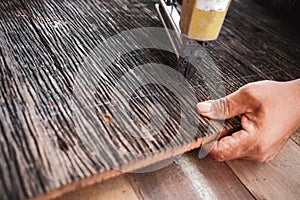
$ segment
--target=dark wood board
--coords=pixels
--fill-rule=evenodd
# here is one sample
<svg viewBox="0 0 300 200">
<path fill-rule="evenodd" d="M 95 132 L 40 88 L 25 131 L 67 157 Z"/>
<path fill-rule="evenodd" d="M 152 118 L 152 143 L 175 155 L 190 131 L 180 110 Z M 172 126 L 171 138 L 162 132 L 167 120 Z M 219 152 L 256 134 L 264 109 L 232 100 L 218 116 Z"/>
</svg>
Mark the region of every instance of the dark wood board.
<svg viewBox="0 0 300 200">
<path fill-rule="evenodd" d="M 85 62 L 97 47 L 104 51 L 104 58 L 93 56 L 93 63 L 101 63 L 101 59 L 110 59 L 114 51 L 125 45 L 120 42 L 118 47 L 107 48 L 103 43 L 104 39 L 126 30 L 142 27 L 162 27 L 154 10 L 154 1 L 117 1 L 59 1 L 45 0 L 37 1 L 15 0 L 0 2 L 0 76 L 1 80 L 0 87 L 0 191 L 1 199 L 23 199 L 47 194 L 52 197 L 76 188 L 99 181 L 130 169 L 134 169 L 183 152 L 194 142 L 195 137 L 200 139 L 197 144 L 201 146 L 201 139 L 205 136 L 210 121 L 201 118 L 196 114 L 193 103 L 187 95 L 184 100 L 192 115 L 187 117 L 193 127 L 199 128 L 197 133 L 190 133 L 188 129 L 179 131 L 181 109 L 177 99 L 168 89 L 153 85 L 142 88 L 131 95 L 126 90 L 114 91 L 115 82 L 131 69 L 139 64 L 155 62 L 175 67 L 176 63 L 175 56 L 167 52 L 145 49 L 129 53 L 115 61 L 103 72 L 96 69 L 94 65 L 90 65 Z M 225 85 L 226 93 L 232 92 L 246 83 L 262 79 L 289 80 L 300 77 L 299 60 L 299 36 L 281 20 L 272 18 L 271 14 L 250 1 L 240 2 L 234 0 L 219 39 L 209 45 L 208 51 L 214 60 L 218 69 L 217 73 L 223 78 L 219 83 Z M 161 131 L 151 138 L 144 137 L 149 119 L 149 107 L 158 102 L 170 116 Z M 207 77 L 209 81 L 203 80 L 199 73 L 190 83 L 199 101 L 209 99 L 219 95 L 218 88 L 209 93 L 206 83 L 212 81 L 215 76 Z M 127 100 L 132 111 L 128 113 L 117 111 L 118 105 L 124 105 Z M 224 129 L 230 129 L 238 125 L 238 120 L 230 120 Z M 209 72 L 211 66 L 207 63 L 202 67 Z M 219 127 L 213 127 L 212 132 L 222 131 Z M 148 38 L 149 41 L 155 43 L 155 38 Z M 133 76 L 130 80 L 134 82 L 138 77 Z M 133 138 L 132 133 L 138 134 Z M 117 172 L 120 168 L 125 170 Z"/>
</svg>

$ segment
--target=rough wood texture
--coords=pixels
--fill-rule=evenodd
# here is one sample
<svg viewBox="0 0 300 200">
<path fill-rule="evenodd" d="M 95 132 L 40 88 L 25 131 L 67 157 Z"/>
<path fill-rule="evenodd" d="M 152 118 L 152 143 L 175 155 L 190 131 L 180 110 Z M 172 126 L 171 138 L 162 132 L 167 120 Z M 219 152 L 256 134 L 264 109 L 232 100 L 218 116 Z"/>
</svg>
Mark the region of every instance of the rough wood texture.
<svg viewBox="0 0 300 200">
<path fill-rule="evenodd" d="M 182 152 L 196 137 L 201 138 L 205 136 L 209 121 L 198 117 L 188 95 L 185 98 L 187 107 L 191 109 L 192 116 L 188 118 L 196 128 L 199 120 L 198 134 L 191 134 L 188 129 L 179 131 L 181 110 L 178 101 L 168 89 L 153 85 L 141 88 L 132 95 L 128 95 L 126 90 L 114 90 L 115 83 L 123 75 L 138 64 L 157 62 L 173 66 L 177 64 L 174 55 L 164 51 L 146 50 L 135 51 L 121 57 L 107 68 L 105 72 L 97 70 L 94 65 L 87 65 L 85 61 L 96 46 L 103 48 L 104 58 L 93 57 L 93 63 L 101 63 L 101 59 L 109 59 L 115 55 L 110 54 L 115 47 L 107 48 L 101 41 L 124 30 L 147 26 L 161 26 L 154 9 L 152 1 L 127 1 L 115 0 L 106 2 L 89 0 L 85 1 L 65 1 L 43 0 L 39 1 L 14 0 L 0 2 L 0 162 L 0 199 L 22 199 L 41 195 L 47 193 L 54 196 L 81 186 L 99 181 L 117 173 L 107 173 L 114 169 L 119 169 L 131 163 L 136 163 L 135 167 L 143 166 L 143 161 L 148 158 L 149 163 L 163 158 L 167 149 L 178 148 L 175 152 Z M 288 80 L 300 77 L 299 60 L 299 36 L 283 25 L 282 21 L 265 16 L 265 11 L 249 1 L 243 2 L 234 0 L 220 38 L 209 46 L 208 50 L 220 70 L 216 72 L 222 76 L 227 94 L 248 82 L 265 79 Z M 149 109 L 158 102 L 170 116 L 164 125 L 162 131 L 158 131 L 155 137 L 145 137 L 149 120 Z M 219 92 L 217 87 L 212 94 L 208 94 L 206 82 L 199 75 L 190 81 L 199 101 L 217 96 Z M 227 129 L 233 128 L 237 121 L 233 120 L 226 124 Z M 123 104 L 130 112 L 121 112 L 116 109 Z M 203 69 L 210 70 L 210 65 L 204 62 Z M 215 127 L 209 133 L 221 131 Z M 150 157 L 162 154 L 151 161 Z M 130 80 L 134 82 L 137 77 L 133 76 Z M 140 137 L 132 137 L 132 132 Z M 214 80 L 212 75 L 207 82 Z M 117 101 L 110 98 L 116 95 Z M 172 156 L 175 151 L 165 155 Z M 121 40 L 119 46 L 124 45 Z M 131 103 L 125 105 L 126 100 Z M 106 174 L 102 178 L 99 174 Z"/>
</svg>

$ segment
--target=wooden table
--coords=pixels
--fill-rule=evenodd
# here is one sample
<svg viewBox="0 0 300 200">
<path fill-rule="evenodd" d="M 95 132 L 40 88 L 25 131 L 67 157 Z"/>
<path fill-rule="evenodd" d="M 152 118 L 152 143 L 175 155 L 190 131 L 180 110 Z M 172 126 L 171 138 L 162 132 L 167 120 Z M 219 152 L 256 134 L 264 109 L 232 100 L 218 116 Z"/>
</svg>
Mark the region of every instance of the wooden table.
<svg viewBox="0 0 300 200">
<path fill-rule="evenodd" d="M 123 48 L 135 44 L 133 39 L 123 40 L 119 38 L 114 45 L 107 45 L 107 39 L 134 28 L 149 27 L 162 27 L 153 7 L 154 2 L 146 0 L 110 1 L 63 1 L 45 0 L 39 1 L 13 0 L 0 3 L 0 142 L 0 199 L 53 198 L 78 189 L 93 185 L 115 176 L 177 155 L 200 146 L 204 139 L 221 132 L 227 132 L 237 127 L 239 123 L 237 118 L 226 121 L 224 127 L 219 127 L 219 123 L 202 118 L 195 113 L 193 95 L 200 101 L 231 93 L 241 86 L 249 82 L 266 79 L 286 81 L 300 77 L 300 39 L 296 31 L 288 23 L 250 1 L 233 1 L 233 2 L 219 39 L 208 46 L 207 51 L 213 60 L 206 59 L 197 75 L 189 82 L 192 93 L 184 96 L 184 106 L 169 89 L 156 84 L 148 85 L 128 94 L 129 87 L 115 89 L 118 81 L 137 66 L 149 63 L 161 63 L 175 68 L 176 62 L 174 54 L 156 49 L 141 49 L 119 55 Z M 153 198 L 168 195 L 172 197 L 183 195 L 193 198 L 218 197 L 230 196 L 244 198 L 252 197 L 273 199 L 272 195 L 287 197 L 297 197 L 299 186 L 297 152 L 299 141 L 296 134 L 288 143 L 276 161 L 263 165 L 237 161 L 220 164 L 215 163 L 209 158 L 198 160 L 195 152 L 181 157 L 177 164 L 173 164 L 168 168 L 148 174 L 125 175 L 110 182 L 123 188 L 137 198 Z M 149 109 L 158 103 L 161 109 L 153 111 L 160 113 L 162 109 L 169 116 L 167 121 L 157 120 L 165 125 L 152 137 L 144 137 L 149 131 Z M 181 123 L 182 106 L 187 107 L 190 115 L 186 116 L 190 129 L 180 129 Z M 149 37 L 150 32 L 144 32 L 141 36 L 152 45 L 159 45 L 157 39 Z M 144 82 L 134 73 L 129 80 L 129 84 L 135 81 Z M 217 84 L 224 87 L 212 87 L 217 74 L 221 78 Z M 160 186 L 155 188 L 144 180 L 149 178 Z M 173 171 L 181 175 L 182 180 L 171 176 Z M 193 180 L 193 176 L 207 180 L 202 183 Z M 181 190 L 179 180 L 189 185 Z M 124 107 L 130 111 L 120 112 L 119 107 Z M 115 191 L 121 198 L 122 191 Z M 102 188 L 112 187 L 107 186 L 100 184 Z M 288 188 L 282 189 L 282 184 Z"/>
</svg>

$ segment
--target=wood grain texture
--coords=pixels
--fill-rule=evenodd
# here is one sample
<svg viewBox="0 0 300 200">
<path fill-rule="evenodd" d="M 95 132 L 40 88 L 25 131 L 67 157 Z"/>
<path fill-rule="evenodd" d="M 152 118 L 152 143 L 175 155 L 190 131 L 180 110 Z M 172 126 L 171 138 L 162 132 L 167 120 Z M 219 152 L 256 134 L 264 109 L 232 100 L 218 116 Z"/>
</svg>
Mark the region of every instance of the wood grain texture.
<svg viewBox="0 0 300 200">
<path fill-rule="evenodd" d="M 101 199 L 112 200 L 129 199 L 125 197 L 130 197 L 134 199 L 145 200 L 163 199 L 165 200 L 172 199 L 176 200 L 183 199 L 194 200 L 206 199 L 204 200 L 215 199 L 255 199 L 225 163 L 216 163 L 210 156 L 203 159 L 197 159 L 197 151 L 193 151 L 178 158 L 176 162 L 161 170 L 145 173 L 130 173 L 102 183 L 64 195 L 55 200 L 92 199 Z"/>
<path fill-rule="evenodd" d="M 165 168 L 158 171 L 141 174 L 129 174 L 128 176 L 137 194 L 140 194 L 141 198 L 146 200 L 161 199 L 167 200 L 170 199 L 181 199 L 198 200 L 203 199 L 207 200 L 212 199 L 254 199 L 247 189 L 239 180 L 225 163 L 218 163 L 208 156 L 203 159 L 199 159 L 197 155 L 198 151 L 193 151 L 177 159 L 177 162 Z"/>
<path fill-rule="evenodd" d="M 136 66 L 141 64 L 155 62 L 176 67 L 176 58 L 168 52 L 145 49 L 131 52 L 109 65 L 106 71 L 97 70 L 94 63 L 101 63 L 101 59 L 111 59 L 113 50 L 117 50 L 125 44 L 117 40 L 119 46 L 108 48 L 102 43 L 105 39 L 122 31 L 140 27 L 161 26 L 154 9 L 152 1 L 125 1 L 115 0 L 106 2 L 100 1 L 65 1 L 43 0 L 39 1 L 13 0 L 0 2 L 0 144 L 0 199 L 23 199 L 51 193 L 55 196 L 67 191 L 59 188 L 66 188 L 71 185 L 70 190 L 100 181 L 118 173 L 109 173 L 135 162 L 135 167 L 142 166 L 146 158 L 150 164 L 152 155 L 156 159 L 174 155 L 174 153 L 165 153 L 169 149 L 175 148 L 177 153 L 186 150 L 195 138 L 201 138 L 207 135 L 206 131 L 210 121 L 199 117 L 195 112 L 189 96 L 185 96 L 186 106 L 190 108 L 192 114 L 188 119 L 192 125 L 198 128 L 198 132 L 193 134 L 186 130 L 179 131 L 181 109 L 177 98 L 166 88 L 155 85 L 142 87 L 131 96 L 126 89 L 114 90 L 115 84 L 121 77 Z M 219 41 L 212 42 L 208 49 L 218 68 L 217 73 L 224 79 L 219 83 L 225 85 L 226 93 L 232 92 L 246 83 L 263 79 L 288 80 L 300 77 L 299 60 L 299 37 L 280 20 L 265 16 L 265 11 L 248 0 L 245 4 L 234 0 Z M 169 116 L 162 129 L 153 137 L 144 137 L 148 133 L 149 109 L 158 103 L 165 109 Z M 213 80 L 214 76 L 203 78 L 199 73 L 190 83 L 199 101 L 217 97 L 220 91 L 215 87 L 212 94 L 208 93 L 209 86 L 205 83 Z M 96 47 L 102 49 L 103 57 L 92 57 L 92 62 L 87 64 L 86 60 Z M 238 124 L 238 119 L 233 119 L 227 123 L 225 129 L 230 130 Z M 125 106 L 131 112 L 120 112 L 119 106 Z M 210 70 L 209 63 L 204 62 L 203 69 Z M 218 127 L 213 127 L 210 133 L 221 131 Z M 134 82 L 139 78 L 133 75 L 129 81 Z M 139 137 L 132 137 L 133 132 Z M 154 112 L 160 113 L 162 109 Z"/>
<path fill-rule="evenodd" d="M 69 194 L 64 195 L 56 199 L 57 200 L 97 200 L 101 199 L 108 200 L 138 200 L 140 199 L 131 186 L 130 182 L 124 174 L 113 179 L 110 179 L 101 183 L 73 192 Z"/>
<path fill-rule="evenodd" d="M 293 140 L 289 139 L 283 148 L 275 158 L 275 159 L 265 164 L 259 164 L 251 162 L 238 160 L 232 161 L 227 162 L 227 163 L 233 171 L 254 196 L 258 199 L 299 199 L 300 176 L 299 172 L 300 168 L 299 158 L 300 154 L 300 146 L 296 144 Z"/>
</svg>

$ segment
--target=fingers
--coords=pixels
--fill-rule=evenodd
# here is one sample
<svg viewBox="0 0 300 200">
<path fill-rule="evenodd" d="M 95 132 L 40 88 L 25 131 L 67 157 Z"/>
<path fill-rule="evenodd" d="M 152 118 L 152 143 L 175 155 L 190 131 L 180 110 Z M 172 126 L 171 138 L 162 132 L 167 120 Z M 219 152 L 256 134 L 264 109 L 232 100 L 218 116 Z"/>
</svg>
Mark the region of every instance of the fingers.
<svg viewBox="0 0 300 200">
<path fill-rule="evenodd" d="M 231 136 L 227 136 L 218 141 L 210 153 L 217 161 L 222 161 L 235 159 L 244 157 L 247 153 L 252 144 L 252 137 L 246 131 L 242 130 L 235 133 Z"/>
<path fill-rule="evenodd" d="M 239 90 L 223 98 L 216 100 L 207 101 L 198 103 L 197 107 L 197 111 L 203 116 L 214 119 L 226 119 L 242 114 L 246 112 L 247 106 L 247 96 L 243 94 L 242 90 Z"/>
</svg>

